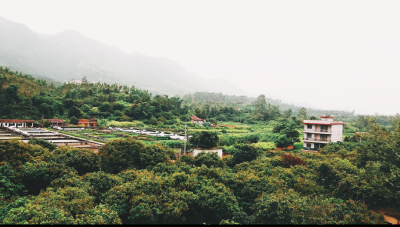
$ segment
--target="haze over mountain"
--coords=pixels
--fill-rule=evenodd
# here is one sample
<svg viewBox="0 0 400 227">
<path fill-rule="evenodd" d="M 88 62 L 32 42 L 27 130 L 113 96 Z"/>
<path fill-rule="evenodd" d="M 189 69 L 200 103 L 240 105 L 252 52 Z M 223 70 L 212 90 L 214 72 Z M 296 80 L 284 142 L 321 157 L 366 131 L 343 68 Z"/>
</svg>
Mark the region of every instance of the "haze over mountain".
<svg viewBox="0 0 400 227">
<path fill-rule="evenodd" d="M 170 95 L 192 93 L 197 91 L 220 92 L 225 94 L 255 96 L 255 94 L 249 94 L 225 79 L 206 79 L 186 71 L 177 62 L 164 58 L 153 58 L 137 52 L 128 54 L 114 46 L 107 45 L 93 39 L 88 38 L 76 31 L 69 30 L 53 35 L 46 35 L 35 33 L 23 24 L 15 23 L 4 18 L 0 17 L 0 65 L 8 66 L 15 70 L 29 73 L 38 77 L 46 77 L 63 82 L 74 80 L 81 80 L 85 75 L 89 81 L 125 84 L 129 86 L 134 85 L 142 89 L 148 90 L 154 94 L 166 94 Z"/>
</svg>

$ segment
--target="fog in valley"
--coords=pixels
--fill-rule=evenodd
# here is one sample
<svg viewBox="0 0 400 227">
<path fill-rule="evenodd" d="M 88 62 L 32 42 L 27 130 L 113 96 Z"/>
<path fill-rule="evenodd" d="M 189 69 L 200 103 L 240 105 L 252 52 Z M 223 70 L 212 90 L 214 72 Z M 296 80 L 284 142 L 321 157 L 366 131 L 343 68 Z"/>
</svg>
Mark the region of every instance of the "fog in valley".
<svg viewBox="0 0 400 227">
<path fill-rule="evenodd" d="M 94 82 L 119 83 L 146 89 L 155 94 L 182 95 L 200 91 L 219 92 L 230 95 L 245 95 L 253 98 L 263 93 L 267 97 L 302 106 L 331 110 L 355 110 L 356 114 L 377 114 L 393 115 L 400 112 L 400 106 L 393 103 L 400 94 L 398 87 L 400 80 L 400 29 L 399 1 L 250 1 L 87 1 L 0 0 L 0 65 L 37 76 L 50 78 L 58 81 L 79 80 L 84 76 Z"/>
</svg>

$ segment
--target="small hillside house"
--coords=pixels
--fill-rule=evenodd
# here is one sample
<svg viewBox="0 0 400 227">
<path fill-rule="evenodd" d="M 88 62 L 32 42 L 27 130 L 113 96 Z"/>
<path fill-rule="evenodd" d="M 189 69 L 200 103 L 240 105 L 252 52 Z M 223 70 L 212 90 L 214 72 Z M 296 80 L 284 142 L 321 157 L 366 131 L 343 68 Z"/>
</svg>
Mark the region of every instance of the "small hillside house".
<svg viewBox="0 0 400 227">
<path fill-rule="evenodd" d="M 79 120 L 77 125 L 83 125 L 85 127 L 89 127 L 93 126 L 93 127 L 97 126 L 97 119 L 95 118 L 91 118 L 93 119 L 79 119 Z"/>
<path fill-rule="evenodd" d="M 56 126 L 61 127 L 64 125 L 64 121 L 61 119 L 49 119 L 49 121 L 52 126 Z"/>
<path fill-rule="evenodd" d="M 327 144 L 331 142 L 335 142 L 342 141 L 343 130 L 344 122 L 338 121 L 333 121 L 334 117 L 328 116 L 320 116 L 321 120 L 303 120 L 304 127 L 304 131 L 303 129 L 304 136 L 303 140 L 304 144 L 304 150 L 317 150 L 323 147 Z"/>
<path fill-rule="evenodd" d="M 191 122 L 194 123 L 198 124 L 202 126 L 205 121 L 206 123 L 206 120 L 204 119 L 199 118 L 195 116 L 192 116 L 191 118 Z"/>
</svg>

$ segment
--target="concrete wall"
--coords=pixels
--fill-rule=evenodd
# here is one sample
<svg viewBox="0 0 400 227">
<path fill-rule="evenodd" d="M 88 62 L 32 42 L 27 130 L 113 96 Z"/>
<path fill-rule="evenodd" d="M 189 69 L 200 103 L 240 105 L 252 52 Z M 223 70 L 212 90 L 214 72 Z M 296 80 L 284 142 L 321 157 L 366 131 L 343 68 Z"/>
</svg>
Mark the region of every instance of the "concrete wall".
<svg viewBox="0 0 400 227">
<path fill-rule="evenodd" d="M 321 118 L 321 121 L 324 121 L 333 122 L 333 118 Z"/>
<path fill-rule="evenodd" d="M 307 144 L 311 144 L 311 148 L 314 148 L 314 142 L 304 142 L 303 146 L 304 148 L 307 147 Z"/>
<path fill-rule="evenodd" d="M 2 127 L 5 127 L 16 128 L 18 124 L 18 127 L 24 128 L 26 127 L 26 123 L 2 123 Z M 12 124 L 12 126 L 9 125 Z"/>
<path fill-rule="evenodd" d="M 343 125 L 339 124 L 335 125 L 333 125 L 331 126 L 332 130 L 332 134 L 331 139 L 332 142 L 342 141 L 343 131 Z"/>
<path fill-rule="evenodd" d="M 221 159 L 222 159 L 223 153 L 222 154 L 222 149 L 208 149 L 202 150 L 198 149 L 194 149 L 193 153 L 192 151 L 193 155 L 193 156 L 197 156 L 199 153 L 203 151 L 207 153 L 210 152 L 216 152 Z"/>
</svg>

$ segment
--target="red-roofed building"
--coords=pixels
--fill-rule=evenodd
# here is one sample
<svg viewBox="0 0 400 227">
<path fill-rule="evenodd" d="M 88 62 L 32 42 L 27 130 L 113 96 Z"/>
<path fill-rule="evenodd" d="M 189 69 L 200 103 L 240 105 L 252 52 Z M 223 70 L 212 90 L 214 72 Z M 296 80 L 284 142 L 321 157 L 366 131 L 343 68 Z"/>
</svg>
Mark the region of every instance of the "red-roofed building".
<svg viewBox="0 0 400 227">
<path fill-rule="evenodd" d="M 207 121 L 204 119 L 199 118 L 196 116 L 192 116 L 191 118 L 191 122 L 194 123 L 201 125 L 203 125 L 204 121 L 205 122 Z"/>
<path fill-rule="evenodd" d="M 64 121 L 61 119 L 48 119 L 52 126 L 58 126 L 60 127 L 64 125 Z"/>
<path fill-rule="evenodd" d="M 84 127 L 97 126 L 97 119 L 95 118 L 91 119 L 79 119 L 77 126 L 78 125 L 83 125 Z"/>
<path fill-rule="evenodd" d="M 32 126 L 34 121 L 35 120 L 31 120 L 13 119 L 0 119 L 0 127 L 16 127 L 14 128 L 23 127 Z M 27 125 L 28 123 L 32 123 L 28 125 Z"/>
</svg>

